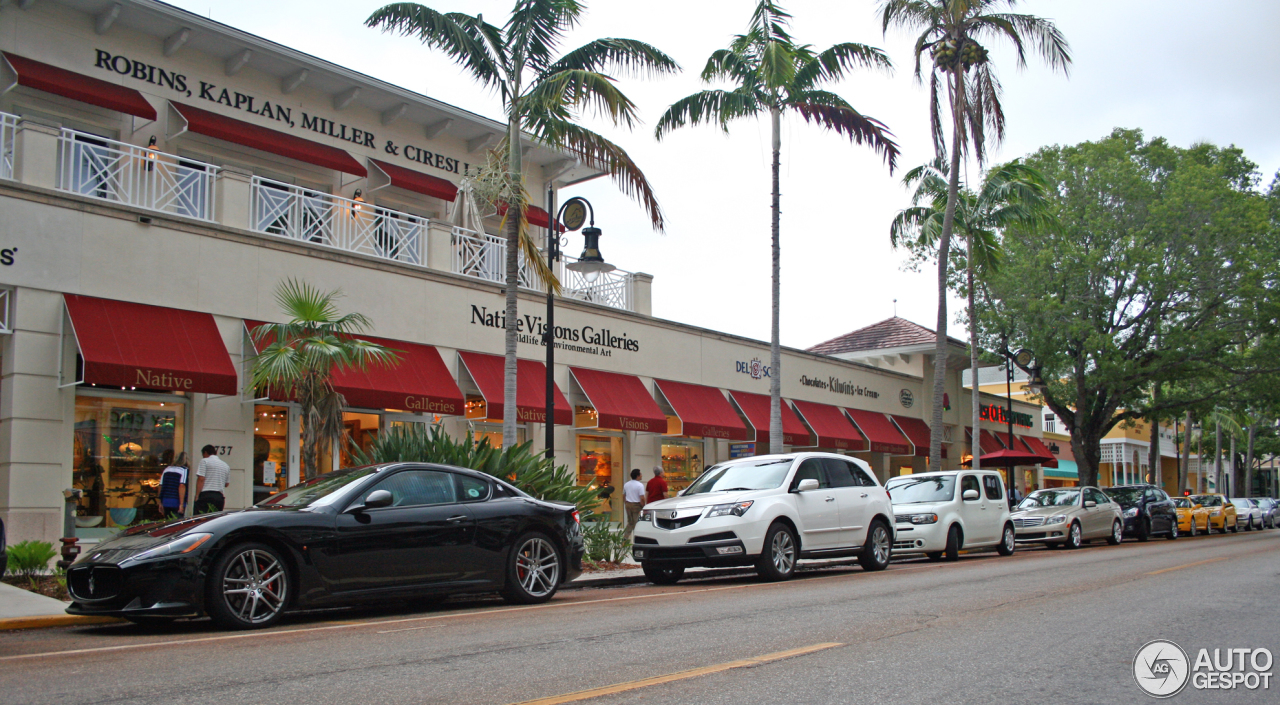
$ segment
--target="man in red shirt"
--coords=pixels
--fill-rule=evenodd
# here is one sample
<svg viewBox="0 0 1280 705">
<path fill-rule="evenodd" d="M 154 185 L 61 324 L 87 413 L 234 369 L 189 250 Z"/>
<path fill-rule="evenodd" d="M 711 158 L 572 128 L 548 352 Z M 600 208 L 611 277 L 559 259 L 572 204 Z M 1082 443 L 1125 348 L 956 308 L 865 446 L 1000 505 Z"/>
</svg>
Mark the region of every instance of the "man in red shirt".
<svg viewBox="0 0 1280 705">
<path fill-rule="evenodd" d="M 663 470 L 659 467 L 655 467 L 653 471 L 653 478 L 646 484 L 646 495 L 647 503 L 655 502 L 666 498 L 666 493 L 668 489 L 668 485 L 663 476 Z"/>
</svg>

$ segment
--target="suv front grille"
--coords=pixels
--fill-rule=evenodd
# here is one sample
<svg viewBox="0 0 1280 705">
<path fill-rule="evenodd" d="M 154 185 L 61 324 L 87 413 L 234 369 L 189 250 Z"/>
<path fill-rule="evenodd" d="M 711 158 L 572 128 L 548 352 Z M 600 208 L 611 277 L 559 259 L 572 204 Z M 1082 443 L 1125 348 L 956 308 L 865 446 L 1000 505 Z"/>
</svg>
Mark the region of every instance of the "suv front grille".
<svg viewBox="0 0 1280 705">
<path fill-rule="evenodd" d="M 667 530 L 672 530 L 688 526 L 698 521 L 701 515 L 694 515 L 675 519 L 656 519 L 655 522 L 658 527 Z"/>
</svg>

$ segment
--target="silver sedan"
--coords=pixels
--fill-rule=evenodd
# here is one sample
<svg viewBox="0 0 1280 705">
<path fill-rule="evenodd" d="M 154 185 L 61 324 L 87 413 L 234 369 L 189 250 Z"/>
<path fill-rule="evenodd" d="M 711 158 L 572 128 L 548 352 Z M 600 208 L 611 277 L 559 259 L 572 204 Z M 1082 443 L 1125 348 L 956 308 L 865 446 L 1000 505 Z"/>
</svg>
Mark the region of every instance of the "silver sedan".
<svg viewBox="0 0 1280 705">
<path fill-rule="evenodd" d="M 1043 543 L 1052 548 L 1062 547 L 1077 548 L 1087 541 L 1102 538 L 1112 545 L 1119 544 L 1123 537 L 1123 520 L 1121 506 L 1095 487 L 1071 487 L 1039 490 L 1030 494 L 1018 504 L 1012 516 L 1016 532 L 1016 540 L 1020 543 Z"/>
</svg>

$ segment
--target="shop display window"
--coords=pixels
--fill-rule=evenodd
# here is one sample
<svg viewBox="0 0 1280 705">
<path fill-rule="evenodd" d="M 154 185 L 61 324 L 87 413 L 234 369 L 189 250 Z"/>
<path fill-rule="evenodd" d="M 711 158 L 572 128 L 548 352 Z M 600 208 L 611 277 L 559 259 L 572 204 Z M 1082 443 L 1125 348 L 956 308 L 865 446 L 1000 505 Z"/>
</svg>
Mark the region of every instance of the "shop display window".
<svg viewBox="0 0 1280 705">
<path fill-rule="evenodd" d="M 600 490 L 601 504 L 594 508 L 596 512 L 612 514 L 614 507 L 615 478 L 621 478 L 623 474 L 623 455 L 622 438 L 610 436 L 591 436 L 581 435 L 577 439 L 578 477 L 578 484 Z M 615 504 L 621 508 L 620 493 Z"/>
<path fill-rule="evenodd" d="M 670 440 L 664 441 L 661 447 L 661 456 L 662 466 L 671 496 L 685 488 L 703 472 L 704 443 L 698 441 Z"/>
<path fill-rule="evenodd" d="M 339 442 L 339 468 L 352 467 L 360 464 L 353 455 L 353 448 L 358 448 L 365 453 L 369 451 L 381 427 L 381 414 L 377 413 L 345 412 L 343 416 L 343 435 Z"/>
<path fill-rule="evenodd" d="M 503 442 L 503 436 L 501 424 L 487 424 L 476 424 L 473 433 L 473 440 L 478 443 L 482 440 L 487 439 L 491 447 L 498 448 L 502 448 Z M 519 444 L 526 442 L 526 429 L 522 426 L 517 426 L 517 438 L 516 443 Z"/>
<path fill-rule="evenodd" d="M 162 470 L 185 451 L 185 408 L 180 397 L 165 401 L 89 396 L 77 396 L 75 406 L 73 487 L 83 491 L 76 510 L 77 535 L 89 537 L 101 534 L 103 529 L 117 529 L 134 524 L 159 520 L 162 514 L 158 499 L 159 478 Z"/>
<path fill-rule="evenodd" d="M 280 406 L 256 405 L 254 411 L 253 481 L 255 488 L 255 495 L 259 494 L 257 487 L 268 488 L 268 493 L 285 489 L 288 483 L 289 472 L 287 448 L 289 412 L 288 407 Z M 255 504 L 259 498 L 255 496 Z"/>
</svg>

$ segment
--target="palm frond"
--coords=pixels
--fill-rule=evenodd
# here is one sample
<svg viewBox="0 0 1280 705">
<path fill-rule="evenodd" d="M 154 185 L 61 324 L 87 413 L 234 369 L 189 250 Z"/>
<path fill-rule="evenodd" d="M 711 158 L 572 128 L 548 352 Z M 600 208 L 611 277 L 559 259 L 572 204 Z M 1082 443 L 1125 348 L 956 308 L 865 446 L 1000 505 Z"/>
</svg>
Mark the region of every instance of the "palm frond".
<svg viewBox="0 0 1280 705">
<path fill-rule="evenodd" d="M 624 75 L 654 77 L 678 72 L 681 68 L 674 59 L 651 45 L 637 40 L 603 37 L 567 53 L 547 67 L 543 75 L 547 76 L 569 70 L 581 70 L 600 73 L 608 72 Z"/>
<path fill-rule="evenodd" d="M 551 64 L 565 31 L 577 25 L 584 6 L 576 0 L 518 0 L 502 32 L 507 40 L 507 46 L 519 68 L 527 67 L 539 73 L 544 72 Z"/>
<path fill-rule="evenodd" d="M 794 86 L 800 90 L 809 90 L 824 82 L 841 80 L 846 73 L 856 68 L 864 68 L 889 71 L 893 68 L 892 63 L 884 52 L 877 48 L 857 43 L 847 42 L 835 45 L 815 55 L 801 66 L 795 75 Z"/>
<path fill-rule="evenodd" d="M 759 59 L 759 67 L 758 71 L 763 85 L 775 91 L 782 90 L 793 84 L 797 70 L 794 51 L 794 46 L 778 41 L 768 41 L 761 49 Z"/>
<path fill-rule="evenodd" d="M 976 37 L 1002 35 L 1015 45 L 1017 57 L 1017 66 L 1026 67 L 1024 39 L 1030 39 L 1043 60 L 1053 69 L 1061 71 L 1069 77 L 1069 69 L 1072 61 L 1069 45 L 1062 33 L 1051 20 L 1031 15 L 1008 13 L 979 14 L 970 24 L 970 33 Z"/>
<path fill-rule="evenodd" d="M 713 52 L 709 58 L 700 76 L 701 80 L 708 83 L 718 80 L 728 80 L 743 86 L 752 85 L 758 81 L 757 68 L 751 58 L 743 53 L 732 49 L 721 49 Z"/>
<path fill-rule="evenodd" d="M 862 115 L 842 98 L 826 91 L 812 90 L 789 96 L 787 106 L 801 114 L 806 121 L 820 125 L 847 137 L 856 144 L 866 144 L 882 155 L 892 174 L 895 168 L 900 151 L 890 132 L 884 124 L 874 118 Z"/>
<path fill-rule="evenodd" d="M 728 123 L 733 120 L 758 115 L 766 109 L 764 97 L 758 93 L 736 89 L 731 91 L 719 90 L 705 90 L 678 100 L 667 109 L 659 120 L 655 128 L 655 137 L 660 140 L 673 130 L 679 127 L 696 125 L 715 122 L 724 132 L 728 133 Z"/>
<path fill-rule="evenodd" d="M 443 14 L 417 3 L 392 3 L 377 10 L 364 21 L 366 26 L 417 38 L 424 44 L 444 52 L 456 63 L 466 68 L 476 80 L 486 87 L 500 87 L 504 83 L 501 57 L 495 56 L 474 28 L 475 18 L 457 13 Z M 465 20 L 469 20 L 473 26 L 467 28 Z"/>
<path fill-rule="evenodd" d="M 570 108 L 589 108 L 597 115 L 609 118 L 614 124 L 632 128 L 638 120 L 634 103 L 616 87 L 613 81 L 604 75 L 583 69 L 567 69 L 546 76 L 532 86 L 520 102 L 525 121 L 540 113 L 568 120 Z"/>
</svg>

